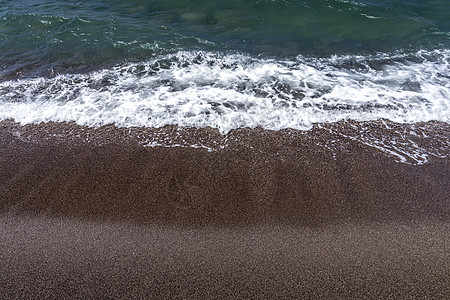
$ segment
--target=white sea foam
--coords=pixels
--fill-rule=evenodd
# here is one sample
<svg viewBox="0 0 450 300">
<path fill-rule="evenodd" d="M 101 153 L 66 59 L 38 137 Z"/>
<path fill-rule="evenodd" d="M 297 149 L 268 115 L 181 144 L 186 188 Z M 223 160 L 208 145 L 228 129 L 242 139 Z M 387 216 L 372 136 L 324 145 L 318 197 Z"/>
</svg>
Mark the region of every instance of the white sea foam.
<svg viewBox="0 0 450 300">
<path fill-rule="evenodd" d="M 442 50 L 430 52 L 422 51 L 411 55 L 345 56 L 322 59 L 299 57 L 295 60 L 289 61 L 258 59 L 243 55 L 200 52 L 181 52 L 156 58 L 143 63 L 134 63 L 85 74 L 69 74 L 48 78 L 38 78 L 4 81 L 0 83 L 0 119 L 13 119 L 22 124 L 56 121 L 74 121 L 80 125 L 97 126 L 112 124 L 121 127 L 141 126 L 148 127 L 159 127 L 171 124 L 190 127 L 214 127 L 225 133 L 235 128 L 260 126 L 264 128 L 277 130 L 284 128 L 309 129 L 315 123 L 326 123 L 349 119 L 364 121 L 382 118 L 402 123 L 436 120 L 450 123 L 450 50 Z"/>
</svg>

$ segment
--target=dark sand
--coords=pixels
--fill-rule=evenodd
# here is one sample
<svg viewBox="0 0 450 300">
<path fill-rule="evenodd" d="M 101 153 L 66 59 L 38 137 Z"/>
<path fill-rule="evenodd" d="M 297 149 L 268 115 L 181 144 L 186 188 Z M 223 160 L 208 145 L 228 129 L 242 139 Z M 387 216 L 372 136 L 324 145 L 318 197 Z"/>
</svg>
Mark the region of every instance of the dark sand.
<svg viewBox="0 0 450 300">
<path fill-rule="evenodd" d="M 161 131 L 143 133 L 136 129 L 129 131 L 107 127 L 95 130 L 68 124 L 51 124 L 22 127 L 10 122 L 1 122 L 0 135 L 0 298 L 5 299 L 111 299 L 300 299 L 305 298 L 328 299 L 450 299 L 450 160 L 435 158 L 420 166 L 397 163 L 394 159 L 350 139 L 336 139 L 339 146 L 332 149 L 321 145 L 331 138 L 321 131 L 305 133 L 292 131 L 272 132 L 259 129 L 237 131 L 225 139 L 210 129 L 179 131 L 169 127 L 173 140 L 197 137 L 193 144 L 215 148 L 211 151 L 187 147 L 142 147 L 142 140 L 152 135 L 161 135 Z"/>
</svg>

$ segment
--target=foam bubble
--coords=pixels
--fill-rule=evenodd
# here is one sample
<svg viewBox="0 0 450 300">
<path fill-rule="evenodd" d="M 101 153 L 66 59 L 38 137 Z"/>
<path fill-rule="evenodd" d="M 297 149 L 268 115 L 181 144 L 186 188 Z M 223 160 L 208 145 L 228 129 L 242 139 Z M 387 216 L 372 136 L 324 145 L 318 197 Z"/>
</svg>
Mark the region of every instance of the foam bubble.
<svg viewBox="0 0 450 300">
<path fill-rule="evenodd" d="M 86 74 L 69 74 L 48 78 L 38 78 L 4 81 L 0 83 L 0 119 L 14 119 L 22 124 L 56 121 L 73 121 L 81 125 L 96 126 L 111 124 L 121 127 L 159 127 L 173 124 L 189 127 L 214 127 L 225 133 L 235 128 L 260 126 L 264 128 L 278 130 L 283 128 L 308 129 L 315 123 L 326 123 L 344 120 L 368 121 L 382 118 L 401 123 L 408 123 L 435 120 L 445 122 L 450 122 L 450 71 L 448 62 L 450 50 L 437 50 L 430 52 L 423 51 L 412 54 L 396 55 L 381 54 L 374 56 L 336 56 L 326 59 L 308 58 L 300 56 L 295 60 L 286 61 L 253 58 L 245 55 L 201 52 L 183 52 L 157 57 L 147 62 L 129 64 Z"/>
</svg>

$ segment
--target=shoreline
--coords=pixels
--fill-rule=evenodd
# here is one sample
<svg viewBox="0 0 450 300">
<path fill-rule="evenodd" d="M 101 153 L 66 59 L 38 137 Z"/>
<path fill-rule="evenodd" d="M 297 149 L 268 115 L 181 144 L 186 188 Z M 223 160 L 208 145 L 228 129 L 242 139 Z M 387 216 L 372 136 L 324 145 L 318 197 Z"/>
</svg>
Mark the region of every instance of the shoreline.
<svg viewBox="0 0 450 300">
<path fill-rule="evenodd" d="M 119 129 L 111 127 L 88 129 L 72 124 L 48 124 L 19 127 L 14 123 L 4 123 L 0 131 L 2 166 L 0 176 L 3 199 L 0 211 L 33 212 L 45 212 L 57 216 L 80 217 L 147 222 L 160 221 L 186 224 L 192 222 L 224 224 L 256 223 L 269 221 L 295 223 L 311 226 L 343 221 L 366 222 L 404 219 L 408 220 L 426 218 L 449 220 L 450 213 L 448 197 L 450 193 L 450 161 L 447 157 L 416 166 L 399 162 L 372 147 L 367 147 L 358 141 L 334 136 L 334 141 L 339 147 L 330 148 L 323 142 L 332 139 L 321 131 L 300 132 L 296 131 L 274 132 L 257 129 L 245 129 L 230 136 L 222 136 L 210 129 L 189 129 L 165 128 L 138 134 L 130 129 Z M 149 139 L 149 134 L 163 139 L 169 146 L 143 146 L 139 139 Z M 55 133 L 55 128 L 67 132 L 67 125 L 72 135 Z M 46 137 L 36 135 L 47 131 Z M 182 140 L 187 145 L 179 145 Z M 80 133 L 86 136 L 77 138 Z M 178 146 L 171 147 L 170 142 Z"/>
</svg>

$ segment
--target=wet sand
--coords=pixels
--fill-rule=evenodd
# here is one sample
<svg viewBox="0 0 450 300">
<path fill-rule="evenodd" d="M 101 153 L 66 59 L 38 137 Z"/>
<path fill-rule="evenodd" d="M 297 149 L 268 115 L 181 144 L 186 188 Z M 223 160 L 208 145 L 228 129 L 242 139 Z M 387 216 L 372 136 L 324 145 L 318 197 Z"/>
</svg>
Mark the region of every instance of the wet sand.
<svg viewBox="0 0 450 300">
<path fill-rule="evenodd" d="M 329 138 L 322 133 L 272 132 L 256 129 L 238 131 L 228 147 L 222 147 L 214 130 L 190 130 L 183 138 L 202 135 L 203 147 L 143 147 L 134 133 L 112 128 L 86 129 L 70 124 L 52 124 L 23 127 L 3 121 L 0 133 L 0 224 L 1 228 L 0 255 L 0 294 L 6 299 L 43 298 L 71 298 L 234 299 L 369 298 L 447 299 L 450 294 L 450 162 L 448 158 L 432 159 L 426 164 L 418 166 L 398 163 L 394 159 L 352 140 L 338 140 L 339 147 L 331 149 L 319 145 Z M 51 133 L 45 137 L 39 136 L 41 132 Z M 211 149 L 205 141 L 218 147 Z"/>
</svg>

